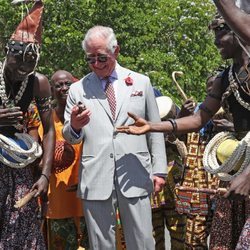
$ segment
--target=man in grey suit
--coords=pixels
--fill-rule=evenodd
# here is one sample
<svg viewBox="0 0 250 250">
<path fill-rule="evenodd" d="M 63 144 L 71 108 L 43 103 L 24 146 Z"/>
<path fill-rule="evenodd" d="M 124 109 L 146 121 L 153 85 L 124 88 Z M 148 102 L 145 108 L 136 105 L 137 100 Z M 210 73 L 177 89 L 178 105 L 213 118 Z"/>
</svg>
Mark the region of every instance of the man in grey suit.
<svg viewBox="0 0 250 250">
<path fill-rule="evenodd" d="M 92 72 L 70 87 L 65 113 L 65 122 L 63 132 L 64 137 L 69 143 L 74 144 L 84 140 L 84 144 L 81 161 L 78 192 L 84 203 L 84 212 L 87 224 L 91 249 L 102 250 L 115 249 L 116 208 L 119 209 L 122 225 L 124 232 L 127 249 L 132 250 L 151 250 L 155 249 L 152 231 L 150 196 L 152 192 L 159 192 L 165 184 L 166 168 L 167 167 L 163 134 L 151 133 L 147 135 L 136 136 L 118 133 L 115 127 L 129 124 L 133 121 L 128 116 L 127 112 L 132 112 L 155 122 L 160 120 L 159 114 L 153 91 L 149 78 L 143 75 L 122 67 L 116 62 L 119 52 L 119 47 L 113 30 L 109 27 L 95 26 L 88 31 L 82 43 L 83 48 L 86 54 L 86 59 Z M 85 110 L 80 108 L 79 104 L 86 106 Z"/>
</svg>

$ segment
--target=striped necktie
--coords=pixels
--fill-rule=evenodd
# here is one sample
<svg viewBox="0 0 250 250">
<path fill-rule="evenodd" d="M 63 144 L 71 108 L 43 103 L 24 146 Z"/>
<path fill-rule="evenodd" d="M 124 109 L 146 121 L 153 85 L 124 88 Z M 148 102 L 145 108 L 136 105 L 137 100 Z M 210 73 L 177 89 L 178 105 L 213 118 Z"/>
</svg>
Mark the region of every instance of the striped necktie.
<svg viewBox="0 0 250 250">
<path fill-rule="evenodd" d="M 106 86 L 105 87 L 105 91 L 106 95 L 110 108 L 112 115 L 113 120 L 115 120 L 116 108 L 116 101 L 115 94 L 114 90 L 113 85 L 109 78 L 107 78 Z"/>
</svg>

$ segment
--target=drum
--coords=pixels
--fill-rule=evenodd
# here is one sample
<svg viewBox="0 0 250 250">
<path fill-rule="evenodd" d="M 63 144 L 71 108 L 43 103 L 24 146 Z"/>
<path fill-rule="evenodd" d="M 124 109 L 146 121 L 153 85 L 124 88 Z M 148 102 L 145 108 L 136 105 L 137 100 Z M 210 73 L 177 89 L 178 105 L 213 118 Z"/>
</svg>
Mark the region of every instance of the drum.
<svg viewBox="0 0 250 250">
<path fill-rule="evenodd" d="M 157 97 L 156 100 L 159 111 L 159 113 L 161 120 L 165 120 L 171 118 L 175 118 L 177 114 L 178 107 L 177 106 L 172 100 L 170 97 L 166 96 L 159 96 L 161 97 Z"/>
<path fill-rule="evenodd" d="M 203 157 L 203 163 L 205 170 L 212 174 L 216 174 L 221 180 L 225 181 L 229 181 L 233 178 L 240 174 L 245 168 L 247 168 L 250 163 L 250 132 L 247 133 L 243 139 L 239 141 L 235 138 L 235 134 L 231 132 L 219 132 L 210 140 L 205 149 Z"/>
</svg>

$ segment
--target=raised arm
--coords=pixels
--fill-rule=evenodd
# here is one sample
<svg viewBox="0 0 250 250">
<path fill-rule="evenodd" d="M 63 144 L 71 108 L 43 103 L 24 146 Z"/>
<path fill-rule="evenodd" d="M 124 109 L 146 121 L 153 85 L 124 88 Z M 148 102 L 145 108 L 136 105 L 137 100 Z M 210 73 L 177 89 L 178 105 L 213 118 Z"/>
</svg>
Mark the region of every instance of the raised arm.
<svg viewBox="0 0 250 250">
<path fill-rule="evenodd" d="M 250 15 L 244 12 L 235 5 L 235 0 L 214 0 L 214 2 L 222 16 L 223 16 L 226 22 L 236 34 L 248 44 L 250 45 Z M 246 5 L 250 4 L 247 0 L 245 4 Z M 248 8 L 249 8 L 250 11 L 250 5 Z"/>
</svg>

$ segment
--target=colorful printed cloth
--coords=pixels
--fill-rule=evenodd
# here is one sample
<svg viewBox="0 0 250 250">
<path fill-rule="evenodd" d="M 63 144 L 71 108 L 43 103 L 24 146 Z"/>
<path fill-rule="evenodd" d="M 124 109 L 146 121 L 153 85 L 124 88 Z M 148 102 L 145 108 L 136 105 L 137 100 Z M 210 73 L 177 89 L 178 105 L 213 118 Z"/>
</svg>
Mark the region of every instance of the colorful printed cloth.
<svg viewBox="0 0 250 250">
<path fill-rule="evenodd" d="M 41 123 L 40 117 L 38 111 L 36 104 L 33 102 L 32 102 L 29 107 L 27 111 L 24 115 L 24 126 L 25 130 L 28 130 L 32 128 L 38 128 Z"/>
<path fill-rule="evenodd" d="M 0 216 L 0 249 L 13 250 L 45 250 L 46 248 L 45 243 L 40 228 L 40 221 L 38 217 L 39 210 L 37 200 L 33 199 L 20 209 L 14 208 L 15 202 L 25 196 L 29 192 L 35 181 L 34 178 L 34 170 L 35 166 L 30 166 L 20 169 L 16 169 L 8 167 L 0 163 Z M 40 120 L 36 107 L 32 103 L 24 117 L 23 130 L 27 131 L 31 128 L 35 128 L 39 126 Z"/>
<path fill-rule="evenodd" d="M 80 156 L 82 148 L 82 143 L 71 146 L 74 148 L 74 160 L 69 167 L 62 171 L 63 172 L 56 173 L 52 170 L 50 178 L 48 193 L 48 207 L 46 217 L 50 219 L 61 219 L 77 217 L 82 217 L 83 215 L 82 201 L 77 196 L 76 191 L 68 191 L 72 187 L 77 186 L 78 180 L 78 175 Z M 56 136 L 56 141 L 64 141 L 62 133 L 63 124 L 57 116 L 55 110 L 53 110 L 53 116 L 55 128 Z M 41 125 L 39 128 L 39 134 L 42 139 L 43 136 L 43 130 Z M 63 200 L 63 206 L 61 205 Z"/>
<path fill-rule="evenodd" d="M 187 216 L 186 236 L 185 241 L 185 245 L 186 249 L 207 249 L 207 239 L 211 225 L 211 201 L 209 195 L 192 192 L 191 194 L 190 205 L 191 210 Z M 210 188 L 215 189 L 218 185 L 218 180 L 210 174 L 205 171 L 202 160 L 205 148 L 210 138 L 209 133 L 208 133 L 203 136 L 199 133 L 189 133 L 187 137 L 187 146 L 188 154 L 185 161 L 185 173 L 183 182 L 182 186 L 198 188 Z M 206 211 L 204 210 L 206 207 Z"/>
<path fill-rule="evenodd" d="M 175 152 L 175 160 L 169 162 L 168 167 L 168 175 L 166 179 L 166 184 L 162 192 L 155 196 L 151 199 L 152 211 L 153 235 L 154 235 L 155 243 L 156 250 L 160 250 L 165 249 L 165 225 L 169 232 L 171 240 L 171 249 L 176 250 L 180 250 L 184 249 L 185 231 L 186 219 L 186 215 L 177 214 L 175 204 L 175 198 L 176 200 L 174 189 L 176 184 L 180 182 L 182 175 L 183 169 L 178 156 Z M 171 154 L 169 158 L 173 159 L 173 154 Z"/>
<path fill-rule="evenodd" d="M 49 230 L 48 231 L 48 250 L 70 249 L 74 250 L 78 249 L 78 247 L 88 248 L 89 247 L 87 229 L 84 217 L 78 218 L 54 219 L 48 219 L 47 221 Z"/>
<path fill-rule="evenodd" d="M 246 222 L 243 229 L 237 245 L 236 250 L 249 250 L 250 248 L 250 217 L 249 217 Z"/>
<path fill-rule="evenodd" d="M 40 228 L 40 222 L 38 218 L 38 204 L 36 199 L 33 199 L 20 209 L 14 208 L 14 203 L 28 193 L 34 183 L 33 176 L 33 171 L 32 167 L 26 167 L 22 169 L 14 169 L 1 164 L 0 169 L 0 219 L 1 217 L 0 226 L 0 249 L 13 250 L 44 250 L 46 249 L 43 237 Z"/>
<path fill-rule="evenodd" d="M 235 249 L 239 240 L 239 246 L 248 245 L 248 248 L 237 248 L 241 250 L 250 249 L 249 239 L 247 243 L 245 235 L 249 234 L 249 230 L 247 218 L 249 217 L 250 211 L 250 203 L 249 199 L 243 200 L 235 200 L 227 199 L 221 196 L 215 196 L 215 205 L 216 205 L 212 223 L 212 226 L 210 240 L 210 248 L 208 249 L 215 250 L 230 250 Z M 229 183 L 221 183 L 221 187 L 226 187 Z M 247 227 L 243 229 L 245 222 Z"/>
</svg>

